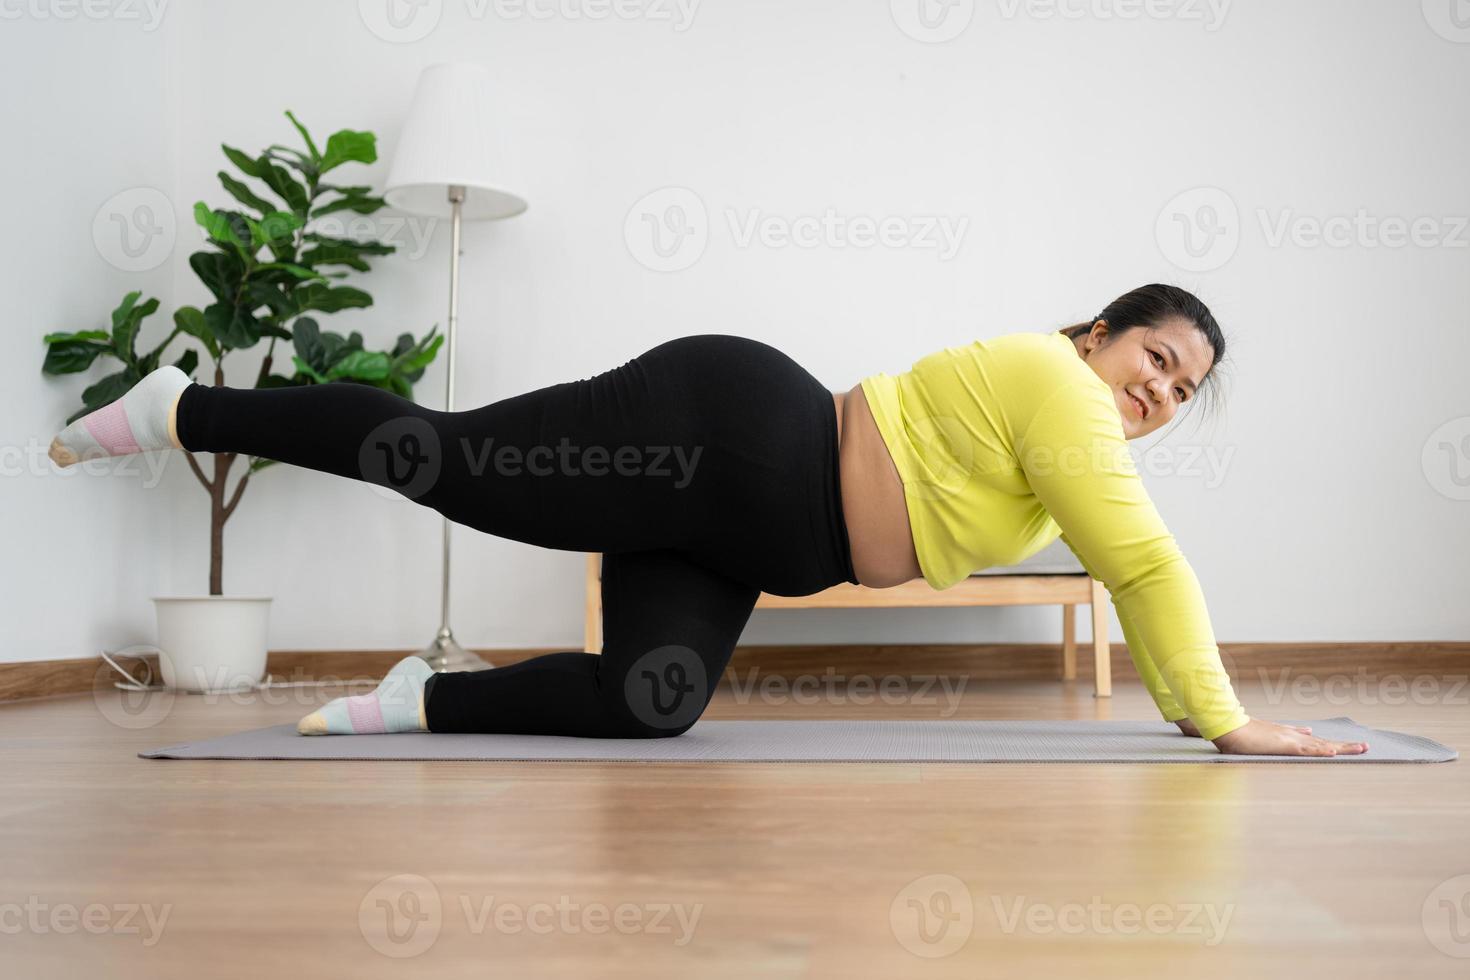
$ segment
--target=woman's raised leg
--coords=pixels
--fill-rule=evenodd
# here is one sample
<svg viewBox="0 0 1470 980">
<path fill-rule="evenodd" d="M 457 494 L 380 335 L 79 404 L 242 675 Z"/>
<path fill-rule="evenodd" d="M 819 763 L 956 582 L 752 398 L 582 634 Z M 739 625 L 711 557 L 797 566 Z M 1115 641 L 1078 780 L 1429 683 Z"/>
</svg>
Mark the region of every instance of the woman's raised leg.
<svg viewBox="0 0 1470 980">
<path fill-rule="evenodd" d="M 669 385 L 635 361 L 591 378 L 553 385 L 464 411 L 440 412 L 370 385 L 343 381 L 267 390 L 191 385 L 178 397 L 177 434 L 185 450 L 250 454 L 382 486 L 436 510 L 455 522 L 498 536 L 555 549 L 606 552 L 682 545 L 695 513 L 693 477 L 701 454 L 687 407 Z"/>
</svg>

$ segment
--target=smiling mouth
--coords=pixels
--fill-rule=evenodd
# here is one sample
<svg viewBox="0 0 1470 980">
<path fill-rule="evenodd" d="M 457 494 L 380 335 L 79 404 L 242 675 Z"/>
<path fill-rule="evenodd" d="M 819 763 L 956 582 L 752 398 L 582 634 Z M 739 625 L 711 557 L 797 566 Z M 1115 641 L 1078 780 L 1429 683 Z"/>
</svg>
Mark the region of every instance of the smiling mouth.
<svg viewBox="0 0 1470 980">
<path fill-rule="evenodd" d="M 1139 399 L 1130 392 L 1125 392 L 1132 402 L 1141 419 L 1146 420 L 1149 412 L 1140 399 Z"/>
</svg>

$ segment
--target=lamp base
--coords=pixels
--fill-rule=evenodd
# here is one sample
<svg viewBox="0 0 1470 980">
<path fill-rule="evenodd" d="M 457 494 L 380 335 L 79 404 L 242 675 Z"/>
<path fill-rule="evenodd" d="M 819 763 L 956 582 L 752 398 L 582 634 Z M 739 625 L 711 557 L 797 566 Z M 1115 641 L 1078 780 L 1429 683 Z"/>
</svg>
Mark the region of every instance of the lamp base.
<svg viewBox="0 0 1470 980">
<path fill-rule="evenodd" d="M 433 641 L 417 654 L 436 672 L 474 671 L 494 668 L 493 665 L 457 643 L 448 627 L 444 627 L 438 633 Z"/>
</svg>

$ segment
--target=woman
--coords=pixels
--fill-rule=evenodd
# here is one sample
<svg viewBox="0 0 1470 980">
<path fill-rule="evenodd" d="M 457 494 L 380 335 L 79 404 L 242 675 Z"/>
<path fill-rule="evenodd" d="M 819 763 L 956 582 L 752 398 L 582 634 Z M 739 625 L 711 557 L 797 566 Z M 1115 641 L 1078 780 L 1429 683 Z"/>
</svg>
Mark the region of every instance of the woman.
<svg viewBox="0 0 1470 980">
<path fill-rule="evenodd" d="M 1205 305 L 1183 289 L 1154 284 L 1127 293 L 1092 321 L 1051 333 L 1018 333 L 929 354 L 900 376 L 872 375 L 838 395 L 773 346 L 740 337 L 699 334 L 666 342 L 612 370 L 459 412 L 438 412 L 372 386 L 341 382 L 272 390 L 195 385 L 175 367 L 155 370 L 118 401 L 71 424 L 51 445 L 55 462 L 163 448 L 252 454 L 391 488 L 463 525 L 543 547 L 603 554 L 604 651 L 554 653 L 489 671 L 435 674 L 419 657 L 404 658 L 373 693 L 337 699 L 299 722 L 303 735 L 413 731 L 548 734 L 590 737 L 667 737 L 693 726 L 712 695 L 760 592 L 792 596 L 816 593 L 843 581 L 884 589 L 919 577 L 944 589 L 981 567 L 1018 562 L 1060 536 L 1113 596 L 1132 658 L 1164 718 L 1230 754 L 1334 755 L 1367 749 L 1244 715 L 1222 667 L 1198 585 L 1131 466 L 1125 443 L 1167 424 L 1210 381 L 1225 342 Z"/>
</svg>

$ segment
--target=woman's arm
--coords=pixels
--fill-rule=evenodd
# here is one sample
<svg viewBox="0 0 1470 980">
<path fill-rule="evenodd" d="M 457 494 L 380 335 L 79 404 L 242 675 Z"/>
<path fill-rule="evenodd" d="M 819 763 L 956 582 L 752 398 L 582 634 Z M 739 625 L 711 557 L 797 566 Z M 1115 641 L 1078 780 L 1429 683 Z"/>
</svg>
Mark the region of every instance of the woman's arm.
<svg viewBox="0 0 1470 980">
<path fill-rule="evenodd" d="M 1017 457 L 1032 489 L 1086 569 L 1108 588 L 1141 675 L 1165 718 L 1181 710 L 1198 736 L 1210 739 L 1222 753 L 1241 754 L 1329 755 L 1366 752 L 1367 744 L 1327 741 L 1299 728 L 1248 717 L 1238 701 L 1220 659 L 1199 582 L 1150 499 L 1129 454 L 1117 407 L 1105 385 L 1068 383 L 1051 393 L 1036 410 L 1016 444 Z"/>
<path fill-rule="evenodd" d="M 1168 691 L 1205 737 L 1213 739 L 1250 721 L 1236 698 L 1220 660 L 1199 583 L 1149 497 L 1130 455 L 1118 410 L 1105 383 L 1096 383 L 1070 382 L 1058 386 L 1035 411 L 1015 445 L 1018 462 L 1032 490 L 1086 568 L 1106 586 L 1123 622 L 1131 624 L 1141 657 L 1146 655 L 1162 681 L 1156 691 Z"/>
<path fill-rule="evenodd" d="M 1188 721 L 1187 714 L 1174 697 L 1149 656 L 1143 641 L 1132 621 L 1115 600 L 1113 606 L 1121 624 L 1127 649 L 1140 679 L 1165 720 L 1171 722 Z M 1104 581 L 1064 533 L 1060 537 L 1091 577 L 1099 581 Z M 1197 729 L 1188 734 L 1198 734 Z"/>
</svg>

